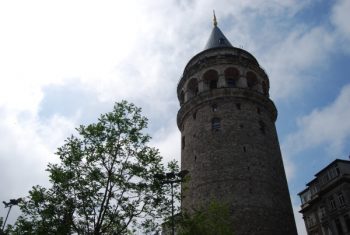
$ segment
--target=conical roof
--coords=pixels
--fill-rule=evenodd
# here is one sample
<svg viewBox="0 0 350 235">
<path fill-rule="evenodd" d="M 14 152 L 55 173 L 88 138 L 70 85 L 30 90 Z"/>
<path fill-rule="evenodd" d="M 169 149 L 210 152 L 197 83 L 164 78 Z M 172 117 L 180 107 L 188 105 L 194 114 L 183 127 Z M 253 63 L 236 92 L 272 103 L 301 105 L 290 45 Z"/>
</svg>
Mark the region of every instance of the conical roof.
<svg viewBox="0 0 350 235">
<path fill-rule="evenodd" d="M 204 49 L 204 50 L 212 48 L 223 47 L 233 47 L 229 41 L 222 32 L 217 25 L 217 21 L 215 13 L 215 11 L 213 11 L 213 17 L 214 15 L 213 22 L 214 27 L 213 29 L 210 36 L 208 41 Z"/>
<path fill-rule="evenodd" d="M 205 47 L 204 50 L 212 48 L 223 47 L 233 47 L 229 41 L 222 32 L 216 24 L 214 24 L 214 27 L 209 38 Z"/>
</svg>

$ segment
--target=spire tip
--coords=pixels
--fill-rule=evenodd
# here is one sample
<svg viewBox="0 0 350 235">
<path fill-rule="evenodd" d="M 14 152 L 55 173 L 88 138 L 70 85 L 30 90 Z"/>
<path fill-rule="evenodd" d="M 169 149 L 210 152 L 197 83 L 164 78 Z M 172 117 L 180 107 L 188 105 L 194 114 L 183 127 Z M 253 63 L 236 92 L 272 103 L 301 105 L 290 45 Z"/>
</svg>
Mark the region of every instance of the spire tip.
<svg viewBox="0 0 350 235">
<path fill-rule="evenodd" d="M 217 21 L 215 13 L 215 10 L 213 10 L 213 23 L 215 28 L 217 25 Z"/>
</svg>

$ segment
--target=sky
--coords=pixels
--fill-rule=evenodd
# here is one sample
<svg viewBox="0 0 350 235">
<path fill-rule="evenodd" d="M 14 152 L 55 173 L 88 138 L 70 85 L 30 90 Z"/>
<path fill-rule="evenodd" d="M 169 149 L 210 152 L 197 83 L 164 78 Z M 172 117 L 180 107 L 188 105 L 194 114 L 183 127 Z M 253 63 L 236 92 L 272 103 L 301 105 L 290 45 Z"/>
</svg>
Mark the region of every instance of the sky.
<svg viewBox="0 0 350 235">
<path fill-rule="evenodd" d="M 219 27 L 234 46 L 243 48 L 253 54 L 268 74 L 270 81 L 270 97 L 276 104 L 278 111 L 277 128 L 299 235 L 306 234 L 300 213 L 300 201 L 297 195 L 314 176 L 317 172 L 336 158 L 347 159 L 350 153 L 350 23 L 350 0 L 344 0 L 187 0 L 91 1 L 87 0 L 65 1 L 19 1 L 0 1 L 0 201 L 26 196 L 29 189 L 35 185 L 49 185 L 46 169 L 48 162 L 58 162 L 58 157 L 54 154 L 68 136 L 75 133 L 75 126 L 95 122 L 100 114 L 111 111 L 115 101 L 127 100 L 142 108 L 149 121 L 148 132 L 152 137 L 151 145 L 160 149 L 165 161 L 175 159 L 180 160 L 180 133 L 176 125 L 176 115 L 179 108 L 176 92 L 177 84 L 187 62 L 195 55 L 203 50 L 212 29 L 212 10 L 215 9 Z M 10 216 L 10 223 L 19 212 L 15 207 Z M 0 216 L 6 216 L 7 210 L 0 206 Z"/>
</svg>

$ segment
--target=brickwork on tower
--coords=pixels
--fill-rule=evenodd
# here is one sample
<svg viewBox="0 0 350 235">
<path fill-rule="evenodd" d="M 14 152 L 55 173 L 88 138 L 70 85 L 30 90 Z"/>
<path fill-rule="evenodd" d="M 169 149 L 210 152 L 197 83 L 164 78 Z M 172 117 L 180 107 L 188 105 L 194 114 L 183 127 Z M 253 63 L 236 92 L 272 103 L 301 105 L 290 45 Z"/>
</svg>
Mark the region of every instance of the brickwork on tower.
<svg viewBox="0 0 350 235">
<path fill-rule="evenodd" d="M 267 75 L 252 55 L 246 51 L 227 44 L 223 46 L 213 46 L 196 55 L 189 61 L 179 82 L 177 91 L 181 107 L 177 117 L 177 123 L 181 133 L 181 169 L 190 171 L 190 179 L 183 191 L 182 208 L 190 212 L 194 208 L 198 208 L 207 204 L 210 200 L 229 204 L 232 220 L 232 230 L 235 235 L 297 235 L 296 228 L 281 154 L 275 124 L 277 113 L 275 105 L 269 98 L 269 80 Z M 214 30 L 220 30 L 215 25 Z"/>
</svg>

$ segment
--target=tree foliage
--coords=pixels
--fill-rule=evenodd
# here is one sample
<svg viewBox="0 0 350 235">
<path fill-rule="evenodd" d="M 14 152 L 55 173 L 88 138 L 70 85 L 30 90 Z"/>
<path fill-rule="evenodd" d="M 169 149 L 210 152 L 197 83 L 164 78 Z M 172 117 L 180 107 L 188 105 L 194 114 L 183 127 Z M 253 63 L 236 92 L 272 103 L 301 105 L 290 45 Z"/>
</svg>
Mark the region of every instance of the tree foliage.
<svg viewBox="0 0 350 235">
<path fill-rule="evenodd" d="M 227 205 L 213 201 L 204 207 L 194 210 L 192 214 L 184 213 L 177 219 L 177 227 L 178 233 L 176 234 L 183 235 L 233 235 L 231 226 L 230 215 L 229 210 Z"/>
<path fill-rule="evenodd" d="M 148 135 L 144 134 L 144 130 L 147 126 L 147 119 L 141 115 L 141 110 L 132 104 L 123 101 L 115 104 L 113 111 L 100 116 L 97 123 L 77 128 L 78 136 L 70 136 L 62 147 L 58 148 L 57 154 L 61 162 L 57 164 L 49 164 L 47 169 L 52 187 L 46 188 L 38 185 L 31 189 L 28 196 L 20 205 L 22 213 L 15 225 L 14 234 L 126 234 L 135 228 L 136 224 L 140 224 L 146 229 L 151 227 L 155 220 L 167 207 L 168 199 L 164 195 L 164 187 L 154 182 L 154 174 L 164 174 L 165 168 L 162 164 L 158 150 L 147 146 L 150 139 Z"/>
</svg>

